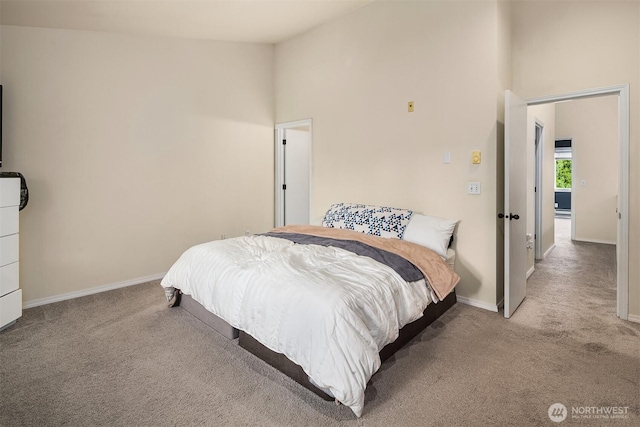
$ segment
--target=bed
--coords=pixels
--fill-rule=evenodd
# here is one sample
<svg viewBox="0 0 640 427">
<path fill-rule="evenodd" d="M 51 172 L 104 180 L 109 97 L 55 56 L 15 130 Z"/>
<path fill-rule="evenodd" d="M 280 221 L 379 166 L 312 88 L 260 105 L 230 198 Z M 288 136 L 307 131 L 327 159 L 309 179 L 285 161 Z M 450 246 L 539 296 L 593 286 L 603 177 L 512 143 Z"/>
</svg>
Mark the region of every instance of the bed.
<svg viewBox="0 0 640 427">
<path fill-rule="evenodd" d="M 362 413 L 366 385 L 381 363 L 455 303 L 454 287 L 460 279 L 445 260 L 454 253 L 448 247 L 456 222 L 415 214 L 410 210 L 354 204 L 336 204 L 329 209 L 320 226 L 287 226 L 262 234 L 206 243 L 189 248 L 169 270 L 162 282 L 169 300 L 181 299 L 182 306 L 229 338 L 239 337 L 239 344 L 324 398 L 345 404 L 359 417 Z M 437 238 L 425 237 L 425 230 L 432 233 L 435 229 Z"/>
</svg>

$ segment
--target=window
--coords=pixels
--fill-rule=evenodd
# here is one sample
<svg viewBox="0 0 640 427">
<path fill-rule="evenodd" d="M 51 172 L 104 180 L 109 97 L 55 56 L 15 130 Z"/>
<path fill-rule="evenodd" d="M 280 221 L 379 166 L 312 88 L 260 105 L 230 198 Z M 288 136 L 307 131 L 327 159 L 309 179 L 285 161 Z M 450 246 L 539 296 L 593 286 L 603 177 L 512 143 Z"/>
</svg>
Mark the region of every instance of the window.
<svg viewBox="0 0 640 427">
<path fill-rule="evenodd" d="M 572 159 L 562 159 L 556 158 L 555 163 L 556 181 L 555 185 L 556 189 L 571 189 L 572 185 Z"/>
<path fill-rule="evenodd" d="M 571 191 L 572 185 L 572 153 L 571 140 L 555 140 L 555 186 L 556 191 Z"/>
</svg>

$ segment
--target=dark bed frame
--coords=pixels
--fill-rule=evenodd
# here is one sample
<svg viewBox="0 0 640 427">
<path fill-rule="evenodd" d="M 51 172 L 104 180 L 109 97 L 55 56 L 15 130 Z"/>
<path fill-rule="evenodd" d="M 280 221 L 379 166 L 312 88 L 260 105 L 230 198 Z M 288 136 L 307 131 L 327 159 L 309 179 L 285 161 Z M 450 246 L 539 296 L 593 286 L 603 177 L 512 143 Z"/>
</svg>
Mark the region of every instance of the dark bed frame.
<svg viewBox="0 0 640 427">
<path fill-rule="evenodd" d="M 239 336 L 239 345 L 248 351 L 280 371 L 324 399 L 330 401 L 335 399 L 310 382 L 307 375 L 300 366 L 294 363 L 282 354 L 274 352 L 263 345 L 245 331 L 239 331 L 211 313 L 187 295 L 182 295 L 179 305 L 209 326 L 228 338 L 235 338 Z M 400 329 L 398 338 L 393 342 L 385 346 L 379 353 L 382 363 L 389 358 L 431 324 L 457 302 L 456 295 L 454 290 L 443 300 L 435 304 L 429 304 L 425 310 L 422 317 Z"/>
</svg>

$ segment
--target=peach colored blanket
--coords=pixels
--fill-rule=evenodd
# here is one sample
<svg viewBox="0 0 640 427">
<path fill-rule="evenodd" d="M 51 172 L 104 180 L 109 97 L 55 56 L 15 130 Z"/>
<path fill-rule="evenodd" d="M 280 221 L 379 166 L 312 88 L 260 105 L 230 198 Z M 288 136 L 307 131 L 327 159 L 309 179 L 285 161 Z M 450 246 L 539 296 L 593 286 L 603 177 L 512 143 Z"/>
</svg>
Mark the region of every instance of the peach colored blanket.
<svg viewBox="0 0 640 427">
<path fill-rule="evenodd" d="M 425 278 L 440 299 L 443 300 L 454 288 L 461 278 L 445 263 L 441 257 L 432 250 L 416 244 L 398 239 L 384 238 L 361 233 L 350 230 L 329 228 L 309 225 L 290 225 L 271 230 L 271 232 L 280 232 L 305 234 L 342 240 L 349 240 L 361 242 L 370 246 L 390 252 L 403 257 L 412 263 L 424 274 Z"/>
</svg>

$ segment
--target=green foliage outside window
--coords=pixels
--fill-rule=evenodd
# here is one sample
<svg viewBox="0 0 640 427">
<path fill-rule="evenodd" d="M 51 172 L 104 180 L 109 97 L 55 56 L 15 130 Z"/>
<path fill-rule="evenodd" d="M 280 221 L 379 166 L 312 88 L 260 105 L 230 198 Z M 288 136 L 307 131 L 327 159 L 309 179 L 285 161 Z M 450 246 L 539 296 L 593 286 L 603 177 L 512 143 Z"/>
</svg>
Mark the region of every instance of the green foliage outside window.
<svg viewBox="0 0 640 427">
<path fill-rule="evenodd" d="M 571 160 L 563 159 L 561 160 L 556 160 L 556 188 L 572 188 Z"/>
</svg>

